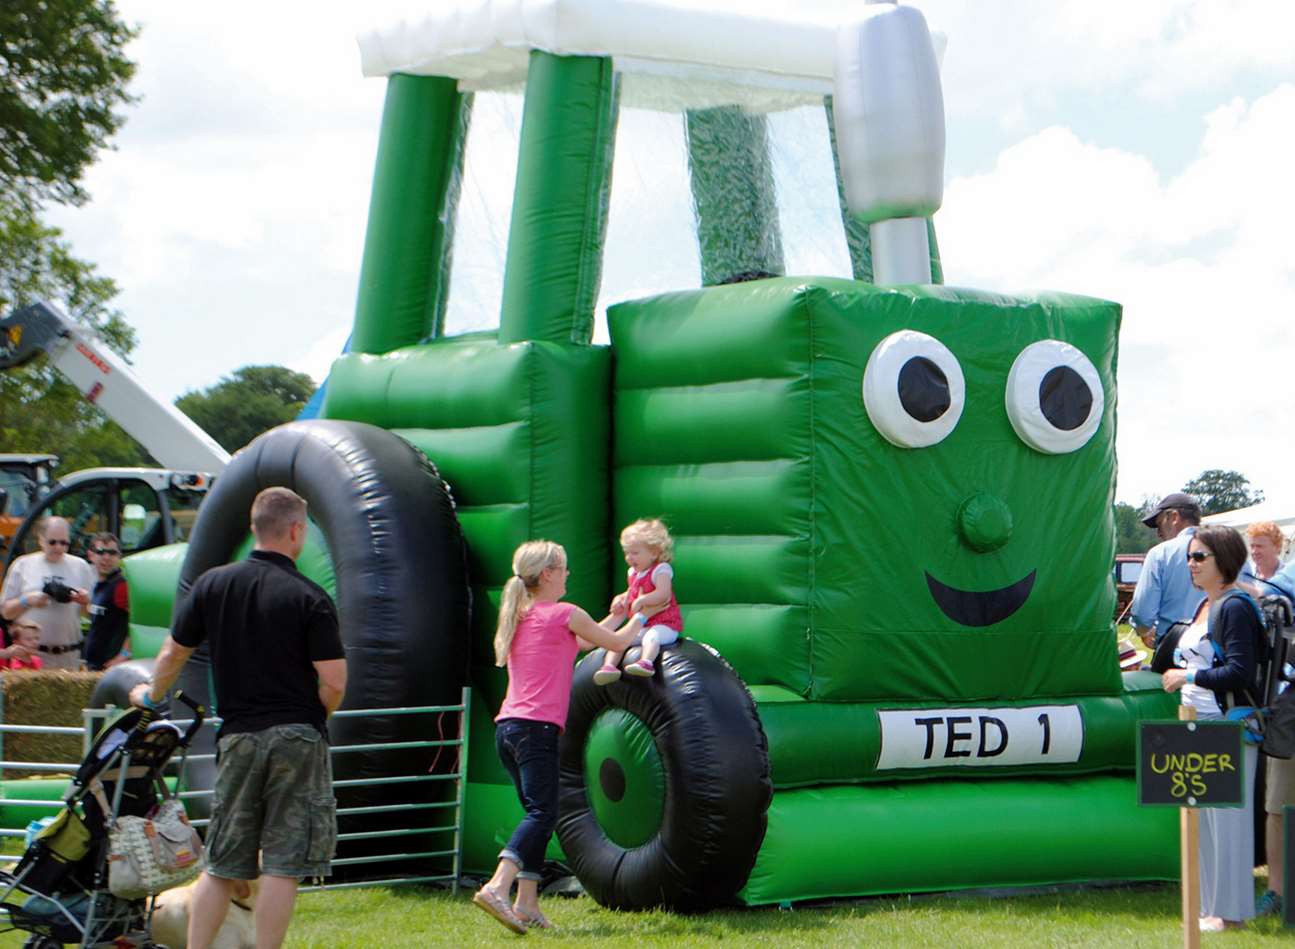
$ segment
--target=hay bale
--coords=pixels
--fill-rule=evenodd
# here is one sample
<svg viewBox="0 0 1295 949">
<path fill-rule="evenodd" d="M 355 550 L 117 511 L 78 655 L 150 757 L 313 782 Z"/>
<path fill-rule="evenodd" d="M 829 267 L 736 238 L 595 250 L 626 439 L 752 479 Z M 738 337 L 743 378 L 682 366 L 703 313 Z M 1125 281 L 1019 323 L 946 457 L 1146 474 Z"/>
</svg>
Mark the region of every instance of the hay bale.
<svg viewBox="0 0 1295 949">
<path fill-rule="evenodd" d="M 82 710 L 88 706 L 91 694 L 102 673 L 61 670 L 23 670 L 0 672 L 0 688 L 3 692 L 3 720 L 5 724 L 70 726 L 79 727 L 83 725 Z M 11 761 L 68 762 L 72 772 L 82 757 L 83 740 L 80 736 L 6 733 L 3 737 L 3 759 Z M 21 777 L 38 773 L 23 770 L 5 769 L 4 778 Z"/>
</svg>

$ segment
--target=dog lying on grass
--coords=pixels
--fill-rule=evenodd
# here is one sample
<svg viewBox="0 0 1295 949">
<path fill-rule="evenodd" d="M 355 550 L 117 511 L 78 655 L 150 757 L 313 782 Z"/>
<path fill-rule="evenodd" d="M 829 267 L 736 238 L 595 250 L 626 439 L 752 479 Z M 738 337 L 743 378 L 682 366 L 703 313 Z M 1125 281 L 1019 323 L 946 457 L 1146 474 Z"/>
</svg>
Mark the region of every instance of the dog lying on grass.
<svg viewBox="0 0 1295 949">
<path fill-rule="evenodd" d="M 186 949 L 191 904 L 197 881 L 188 885 L 166 891 L 158 896 L 151 927 L 153 941 L 173 949 Z M 210 949 L 255 949 L 256 941 L 254 911 L 258 881 L 234 881 L 234 897 L 227 915 L 212 944 Z"/>
</svg>

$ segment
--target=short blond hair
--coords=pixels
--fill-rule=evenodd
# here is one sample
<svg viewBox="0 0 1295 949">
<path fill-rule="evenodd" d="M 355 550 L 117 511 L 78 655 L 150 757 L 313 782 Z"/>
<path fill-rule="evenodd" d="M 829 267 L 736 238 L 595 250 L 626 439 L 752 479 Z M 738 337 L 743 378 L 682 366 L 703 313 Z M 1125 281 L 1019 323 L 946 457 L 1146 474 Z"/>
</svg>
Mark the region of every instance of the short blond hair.
<svg viewBox="0 0 1295 949">
<path fill-rule="evenodd" d="M 673 556 L 673 540 L 664 522 L 659 519 L 639 519 L 624 528 L 621 533 L 620 540 L 622 547 L 632 543 L 640 543 L 656 552 L 656 559 L 660 562 L 667 563 L 671 561 Z"/>
<path fill-rule="evenodd" d="M 267 488 L 258 493 L 253 502 L 250 515 L 252 531 L 259 538 L 274 540 L 284 537 L 294 523 L 307 523 L 307 501 L 288 488 L 276 486 Z"/>
<path fill-rule="evenodd" d="M 1247 527 L 1245 532 L 1248 538 L 1266 537 L 1272 541 L 1279 552 L 1283 549 L 1285 538 L 1280 528 L 1275 522 L 1270 521 L 1254 522 Z"/>
</svg>

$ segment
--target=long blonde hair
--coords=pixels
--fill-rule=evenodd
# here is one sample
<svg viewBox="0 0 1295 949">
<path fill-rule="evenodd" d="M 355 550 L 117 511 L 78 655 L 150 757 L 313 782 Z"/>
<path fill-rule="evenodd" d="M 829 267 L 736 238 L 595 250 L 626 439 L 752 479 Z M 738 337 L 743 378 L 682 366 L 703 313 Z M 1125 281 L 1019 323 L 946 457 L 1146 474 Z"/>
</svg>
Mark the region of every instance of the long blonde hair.
<svg viewBox="0 0 1295 949">
<path fill-rule="evenodd" d="M 513 576 L 508 579 L 503 588 L 494 645 L 497 666 L 505 667 L 517 626 L 530 608 L 543 571 L 548 568 L 562 566 L 566 561 L 565 551 L 559 544 L 545 540 L 534 540 L 523 544 L 515 551 L 512 561 Z"/>
</svg>

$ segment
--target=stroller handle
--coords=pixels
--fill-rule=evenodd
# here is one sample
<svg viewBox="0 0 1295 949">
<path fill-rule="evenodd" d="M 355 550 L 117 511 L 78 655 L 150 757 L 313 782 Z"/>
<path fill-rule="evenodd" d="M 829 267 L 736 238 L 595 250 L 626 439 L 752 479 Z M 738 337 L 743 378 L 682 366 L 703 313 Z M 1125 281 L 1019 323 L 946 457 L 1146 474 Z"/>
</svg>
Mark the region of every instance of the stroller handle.
<svg viewBox="0 0 1295 949">
<path fill-rule="evenodd" d="M 174 699 L 188 706 L 193 713 L 193 719 L 182 738 L 182 743 L 187 745 L 203 724 L 207 713 L 205 708 L 193 700 L 183 691 L 178 690 L 173 695 Z"/>
</svg>

